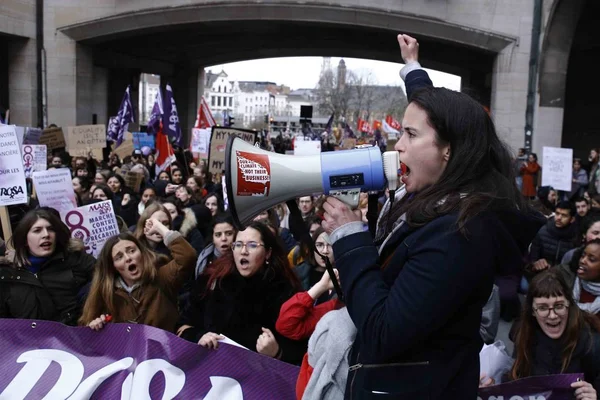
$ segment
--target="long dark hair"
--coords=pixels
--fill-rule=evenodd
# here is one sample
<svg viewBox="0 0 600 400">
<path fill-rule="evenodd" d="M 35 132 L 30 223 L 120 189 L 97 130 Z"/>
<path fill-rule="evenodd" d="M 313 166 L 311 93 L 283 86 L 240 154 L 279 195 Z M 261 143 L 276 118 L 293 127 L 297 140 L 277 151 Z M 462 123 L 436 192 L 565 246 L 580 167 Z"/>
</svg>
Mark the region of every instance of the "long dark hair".
<svg viewBox="0 0 600 400">
<path fill-rule="evenodd" d="M 563 345 L 561 372 L 562 374 L 570 363 L 574 351 L 583 330 L 587 329 L 591 333 L 589 327 L 600 332 L 600 320 L 596 316 L 580 310 L 572 296 L 572 292 L 560 271 L 552 268 L 537 275 L 533 278 L 529 287 L 526 299 L 523 305 L 521 321 L 515 342 L 516 359 L 511 372 L 511 376 L 514 380 L 530 376 L 532 369 L 535 331 L 538 325 L 533 308 L 533 300 L 540 297 L 547 298 L 564 296 L 569 305 L 567 325 L 560 339 Z"/>
<path fill-rule="evenodd" d="M 467 234 L 465 225 L 470 219 L 487 210 L 494 209 L 514 209 L 524 210 L 528 207 L 515 184 L 511 153 L 507 146 L 498 138 L 493 122 L 482 106 L 466 94 L 442 88 L 427 88 L 414 92 L 410 103 L 417 106 L 427 114 L 428 122 L 435 130 L 437 144 L 441 146 L 449 145 L 451 150 L 449 161 L 438 182 L 411 196 L 407 195 L 382 219 L 381 229 L 390 226 L 389 221 L 395 221 L 406 212 L 408 224 L 413 227 L 421 227 L 439 216 L 454 212 L 458 213 L 457 227 L 463 234 Z"/>
<path fill-rule="evenodd" d="M 301 285 L 297 276 L 292 270 L 289 265 L 285 251 L 269 228 L 263 223 L 258 221 L 254 221 L 245 228 L 258 231 L 265 246 L 266 251 L 271 250 L 271 256 L 269 260 L 269 269 L 273 271 L 276 276 L 283 276 L 292 286 L 295 290 L 301 290 Z M 206 288 L 209 290 L 223 279 L 229 276 L 235 272 L 236 268 L 233 252 L 229 252 L 219 258 L 207 267 L 205 274 L 209 275 Z"/>
<path fill-rule="evenodd" d="M 15 264 L 19 266 L 29 265 L 28 255 L 29 255 L 27 236 L 32 226 L 40 219 L 48 221 L 54 230 L 55 234 L 55 249 L 54 253 L 61 252 L 66 253 L 71 234 L 67 226 L 63 223 L 55 210 L 48 208 L 41 208 L 28 211 L 19 222 L 10 240 L 12 245 L 15 250 Z"/>
</svg>

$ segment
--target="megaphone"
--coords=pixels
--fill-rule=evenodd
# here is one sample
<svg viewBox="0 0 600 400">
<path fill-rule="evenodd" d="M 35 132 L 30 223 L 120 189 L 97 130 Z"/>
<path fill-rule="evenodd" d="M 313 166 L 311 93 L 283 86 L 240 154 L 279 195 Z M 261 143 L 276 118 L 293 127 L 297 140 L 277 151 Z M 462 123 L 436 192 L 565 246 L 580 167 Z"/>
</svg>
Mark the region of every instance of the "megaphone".
<svg viewBox="0 0 600 400">
<path fill-rule="evenodd" d="M 321 193 L 337 197 L 353 208 L 358 207 L 360 191 L 379 191 L 384 189 L 387 181 L 397 186 L 399 164 L 398 153 L 394 151 L 384 153 L 383 158 L 379 147 L 370 147 L 351 150 L 328 152 L 307 156 L 285 155 L 267 151 L 254 146 L 233 135 L 228 138 L 225 154 L 225 164 L 226 192 L 228 197 L 229 207 L 236 228 L 242 230 L 257 215 L 263 211 L 290 199 Z"/>
</svg>

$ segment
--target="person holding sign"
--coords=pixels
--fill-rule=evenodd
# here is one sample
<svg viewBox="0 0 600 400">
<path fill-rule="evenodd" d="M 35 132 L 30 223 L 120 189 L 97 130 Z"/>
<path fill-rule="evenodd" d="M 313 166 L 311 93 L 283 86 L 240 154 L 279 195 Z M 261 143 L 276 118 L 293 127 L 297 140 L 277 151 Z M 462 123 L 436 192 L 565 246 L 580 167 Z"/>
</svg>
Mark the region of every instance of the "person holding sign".
<svg viewBox="0 0 600 400">
<path fill-rule="evenodd" d="M 532 281 L 523 307 L 522 318 L 516 334 L 515 347 L 516 360 L 510 373 L 509 379 L 518 379 L 532 376 L 568 373 L 583 373 L 586 379 L 572 384 L 575 398 L 579 400 L 596 400 L 600 384 L 600 319 L 579 309 L 564 278 L 556 268 L 537 274 Z"/>
<path fill-rule="evenodd" d="M 55 321 L 70 325 L 76 325 L 81 312 L 82 301 L 85 291 L 84 287 L 91 281 L 95 260 L 92 256 L 87 254 L 81 241 L 76 239 L 71 239 L 71 233 L 53 209 L 45 208 L 30 211 L 20 220 L 11 239 L 15 252 L 14 265 L 0 267 L 0 318 L 38 319 Z"/>
<path fill-rule="evenodd" d="M 174 332 L 179 316 L 177 305 L 177 294 L 186 279 L 192 275 L 196 262 L 196 252 L 178 232 L 172 231 L 156 218 L 150 218 L 145 223 L 145 231 L 150 236 L 160 236 L 174 258 L 166 263 L 134 236 L 127 231 L 111 238 L 106 242 L 99 256 L 89 295 L 83 309 L 83 314 L 79 321 L 81 325 L 86 325 L 97 331 L 103 328 L 108 321 L 116 322 L 141 323 Z"/>
</svg>

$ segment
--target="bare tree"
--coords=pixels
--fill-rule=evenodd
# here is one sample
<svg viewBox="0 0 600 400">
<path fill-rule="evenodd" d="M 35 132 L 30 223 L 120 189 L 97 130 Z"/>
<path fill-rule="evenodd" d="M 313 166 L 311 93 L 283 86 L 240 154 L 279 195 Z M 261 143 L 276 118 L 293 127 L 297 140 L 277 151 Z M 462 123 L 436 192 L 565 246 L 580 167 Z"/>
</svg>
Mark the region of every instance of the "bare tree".
<svg viewBox="0 0 600 400">
<path fill-rule="evenodd" d="M 352 83 L 353 91 L 353 95 L 352 104 L 354 119 L 357 120 L 362 117 L 364 111 L 368 116 L 372 109 L 376 94 L 375 85 L 376 85 L 376 81 L 371 71 L 362 71 L 358 74 L 354 74 L 354 79 Z"/>
<path fill-rule="evenodd" d="M 315 92 L 317 100 L 317 107 L 319 112 L 323 115 L 327 115 L 334 114 L 334 119 L 345 118 L 348 116 L 353 89 L 351 83 L 354 78 L 354 74 L 350 71 L 348 71 L 345 78 L 341 79 L 331 71 L 327 71 L 320 79 Z"/>
</svg>

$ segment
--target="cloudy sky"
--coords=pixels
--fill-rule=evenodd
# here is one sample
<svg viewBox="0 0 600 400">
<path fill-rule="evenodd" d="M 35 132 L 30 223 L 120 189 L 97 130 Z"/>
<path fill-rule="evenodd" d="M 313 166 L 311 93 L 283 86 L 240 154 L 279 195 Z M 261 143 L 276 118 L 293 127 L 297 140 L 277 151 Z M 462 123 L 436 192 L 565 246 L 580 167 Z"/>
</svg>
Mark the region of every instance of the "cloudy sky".
<svg viewBox="0 0 600 400">
<path fill-rule="evenodd" d="M 222 68 L 229 76 L 232 81 L 269 81 L 289 86 L 293 89 L 304 88 L 315 88 L 320 74 L 322 62 L 322 57 L 290 57 L 286 58 L 275 58 L 245 61 L 207 67 L 214 72 L 220 72 Z M 399 72 L 403 64 L 362 59 L 344 58 L 347 69 L 363 76 L 371 75 L 375 84 L 384 85 L 397 85 L 404 86 L 399 76 Z M 460 90 L 460 77 L 436 71 L 428 70 L 435 86 L 445 87 L 455 90 Z M 341 58 L 331 58 L 331 68 L 336 68 Z"/>
</svg>

